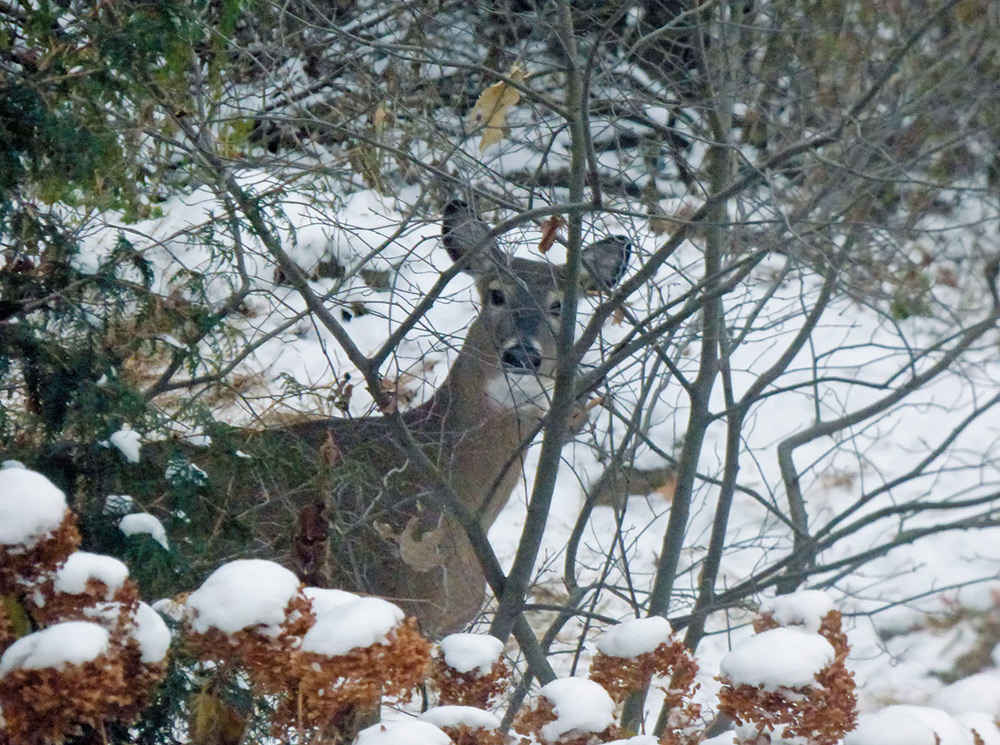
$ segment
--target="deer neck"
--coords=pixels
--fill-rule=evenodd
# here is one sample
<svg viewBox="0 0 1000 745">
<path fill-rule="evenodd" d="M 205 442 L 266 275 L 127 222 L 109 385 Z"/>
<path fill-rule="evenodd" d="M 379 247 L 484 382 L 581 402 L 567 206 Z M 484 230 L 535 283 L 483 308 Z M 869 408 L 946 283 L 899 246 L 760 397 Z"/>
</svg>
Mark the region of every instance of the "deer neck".
<svg viewBox="0 0 1000 745">
<path fill-rule="evenodd" d="M 522 445 L 544 414 L 544 393 L 537 378 L 516 381 L 513 386 L 504 374 L 494 347 L 485 338 L 485 331 L 473 323 L 466 341 L 445 382 L 426 405 L 433 413 L 442 446 L 438 458 L 439 466 L 449 479 L 456 494 L 466 506 L 477 512 L 484 527 L 489 529 L 522 474 Z M 526 404 L 523 399 L 522 387 L 535 395 Z"/>
</svg>

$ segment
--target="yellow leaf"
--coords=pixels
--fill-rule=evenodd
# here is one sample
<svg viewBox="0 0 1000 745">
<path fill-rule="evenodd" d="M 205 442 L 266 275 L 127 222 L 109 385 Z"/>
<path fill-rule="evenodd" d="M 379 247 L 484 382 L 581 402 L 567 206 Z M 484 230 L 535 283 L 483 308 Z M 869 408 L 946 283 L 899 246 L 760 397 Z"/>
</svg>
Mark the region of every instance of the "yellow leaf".
<svg viewBox="0 0 1000 745">
<path fill-rule="evenodd" d="M 242 716 L 208 689 L 204 689 L 193 697 L 190 703 L 191 712 L 189 724 L 189 734 L 191 741 L 197 745 L 237 745 L 241 742 L 246 723 Z"/>
<path fill-rule="evenodd" d="M 381 132 L 385 127 L 388 117 L 388 112 L 384 104 L 380 103 L 373 114 L 372 121 L 375 132 Z"/>
<path fill-rule="evenodd" d="M 26 635 L 31 632 L 31 623 L 25 609 L 16 596 L 12 595 L 0 595 L 0 615 L 6 618 L 7 623 L 15 638 L 19 638 Z"/>
<path fill-rule="evenodd" d="M 475 128 L 484 128 L 480 144 L 480 152 L 503 139 L 503 130 L 508 112 L 521 100 L 519 92 L 505 81 L 501 81 L 490 86 L 483 91 L 468 116 L 471 125 Z M 526 80 L 526 72 L 520 64 L 515 63 L 507 74 L 507 78 L 519 84 Z"/>
</svg>

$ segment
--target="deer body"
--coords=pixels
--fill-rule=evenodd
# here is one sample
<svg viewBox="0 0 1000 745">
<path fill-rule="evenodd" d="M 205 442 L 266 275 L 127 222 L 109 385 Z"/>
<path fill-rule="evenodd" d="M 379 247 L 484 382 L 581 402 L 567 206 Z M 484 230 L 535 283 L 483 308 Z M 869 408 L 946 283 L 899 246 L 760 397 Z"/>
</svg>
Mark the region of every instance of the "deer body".
<svg viewBox="0 0 1000 745">
<path fill-rule="evenodd" d="M 556 343 L 564 278 L 561 266 L 504 256 L 488 228 L 463 201 L 454 200 L 445 207 L 442 241 L 452 258 L 475 277 L 482 306 L 443 385 L 426 403 L 400 415 L 407 433 L 431 463 L 430 473 L 412 455 L 394 423 L 383 417 L 314 420 L 260 431 L 235 430 L 224 464 L 214 454 L 189 452 L 184 455 L 210 475 L 205 497 L 219 513 L 219 524 L 236 520 L 248 524 L 252 540 L 231 541 L 219 554 L 277 558 L 296 566 L 304 581 L 381 595 L 397 602 L 419 619 L 426 633 L 439 635 L 463 628 L 480 610 L 484 597 L 484 578 L 470 541 L 456 519 L 441 508 L 442 479 L 464 507 L 476 514 L 484 531 L 490 529 L 522 474 L 522 449 L 547 409 L 547 397 L 556 361 Z M 618 281 L 630 252 L 627 240 L 615 237 L 600 241 L 584 250 L 588 280 L 606 288 Z M 231 456 L 236 449 L 253 456 L 245 460 Z M 288 541 L 290 524 L 297 524 L 293 541 Z M 105 494 L 128 485 L 106 486 Z"/>
</svg>

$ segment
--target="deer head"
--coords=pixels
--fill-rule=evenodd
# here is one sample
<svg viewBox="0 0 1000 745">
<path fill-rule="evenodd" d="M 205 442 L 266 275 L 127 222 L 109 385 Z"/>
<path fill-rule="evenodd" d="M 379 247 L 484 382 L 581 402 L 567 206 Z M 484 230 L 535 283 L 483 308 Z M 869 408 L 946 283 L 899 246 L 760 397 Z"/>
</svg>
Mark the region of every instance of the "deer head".
<svg viewBox="0 0 1000 745">
<path fill-rule="evenodd" d="M 442 229 L 443 243 L 450 256 L 475 277 L 482 305 L 480 314 L 469 330 L 465 350 L 476 357 L 490 401 L 498 407 L 532 415 L 544 408 L 546 389 L 554 374 L 558 333 L 566 276 L 565 267 L 544 262 L 510 257 L 501 251 L 488 225 L 479 218 L 466 202 L 455 199 L 445 205 Z M 611 289 L 624 274 L 631 252 L 631 245 L 625 236 L 611 236 L 589 245 L 582 254 L 583 271 L 580 280 L 587 289 Z"/>
</svg>

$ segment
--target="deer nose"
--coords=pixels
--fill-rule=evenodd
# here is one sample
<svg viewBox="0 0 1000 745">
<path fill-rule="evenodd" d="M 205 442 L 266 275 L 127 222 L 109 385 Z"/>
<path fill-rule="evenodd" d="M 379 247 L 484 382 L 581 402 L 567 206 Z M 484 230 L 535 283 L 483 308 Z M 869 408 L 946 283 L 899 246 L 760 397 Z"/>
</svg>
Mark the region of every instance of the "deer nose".
<svg viewBox="0 0 1000 745">
<path fill-rule="evenodd" d="M 540 350 L 532 344 L 518 343 L 507 348 L 501 356 L 501 360 L 505 368 L 512 370 L 536 372 L 540 367 L 542 362 L 542 356 Z"/>
</svg>

